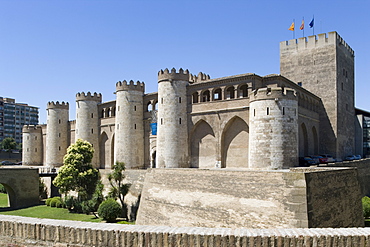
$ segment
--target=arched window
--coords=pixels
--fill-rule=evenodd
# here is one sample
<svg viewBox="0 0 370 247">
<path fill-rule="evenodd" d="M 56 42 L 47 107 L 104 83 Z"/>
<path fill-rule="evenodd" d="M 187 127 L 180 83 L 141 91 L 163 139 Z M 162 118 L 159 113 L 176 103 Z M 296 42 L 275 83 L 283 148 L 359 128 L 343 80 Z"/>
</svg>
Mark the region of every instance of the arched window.
<svg viewBox="0 0 370 247">
<path fill-rule="evenodd" d="M 147 105 L 146 110 L 147 112 L 151 112 L 153 109 L 152 103 L 150 102 L 148 102 Z"/>
<path fill-rule="evenodd" d="M 225 98 L 228 99 L 234 99 L 235 97 L 235 90 L 233 86 L 228 87 L 225 91 Z"/>
<path fill-rule="evenodd" d="M 198 92 L 196 92 L 192 94 L 192 103 L 198 103 L 199 101 L 199 96 Z"/>
<path fill-rule="evenodd" d="M 222 100 L 222 92 L 221 88 L 218 88 L 214 90 L 213 93 L 213 100 Z"/>
<path fill-rule="evenodd" d="M 202 95 L 202 102 L 206 102 L 210 101 L 210 92 L 211 91 L 207 90 L 203 92 Z"/>
<path fill-rule="evenodd" d="M 246 84 L 244 85 L 242 85 L 239 89 L 239 98 L 249 97 L 248 96 L 248 85 Z"/>
</svg>

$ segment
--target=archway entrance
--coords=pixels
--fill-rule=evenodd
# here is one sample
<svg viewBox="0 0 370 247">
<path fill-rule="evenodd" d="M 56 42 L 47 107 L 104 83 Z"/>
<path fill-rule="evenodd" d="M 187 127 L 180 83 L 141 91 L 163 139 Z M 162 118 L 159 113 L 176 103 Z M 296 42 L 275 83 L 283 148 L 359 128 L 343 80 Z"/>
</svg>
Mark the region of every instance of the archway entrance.
<svg viewBox="0 0 370 247">
<path fill-rule="evenodd" d="M 6 189 L 4 185 L 2 184 L 0 184 L 0 209 L 2 209 L 9 208 L 10 206 L 8 198 L 8 194 Z"/>
</svg>

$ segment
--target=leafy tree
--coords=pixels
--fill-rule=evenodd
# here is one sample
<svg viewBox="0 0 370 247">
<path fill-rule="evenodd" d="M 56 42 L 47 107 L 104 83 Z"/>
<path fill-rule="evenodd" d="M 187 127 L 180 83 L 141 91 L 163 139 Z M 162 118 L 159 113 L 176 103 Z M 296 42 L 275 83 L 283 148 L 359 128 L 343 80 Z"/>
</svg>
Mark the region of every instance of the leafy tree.
<svg viewBox="0 0 370 247">
<path fill-rule="evenodd" d="M 2 150 L 3 149 L 7 149 L 5 150 L 11 151 L 12 149 L 16 149 L 17 145 L 17 144 L 13 138 L 9 137 L 6 138 L 5 137 L 1 143 Z"/>
<path fill-rule="evenodd" d="M 6 138 L 2 140 L 1 145 L 2 149 L 8 150 L 7 151 L 9 154 L 9 158 L 11 157 L 11 153 L 12 149 L 16 149 L 17 145 L 17 144 L 13 138 L 9 137 Z"/>
<path fill-rule="evenodd" d="M 100 180 L 99 180 L 96 186 L 95 192 L 93 194 L 91 199 L 87 201 L 83 201 L 81 205 L 82 207 L 82 211 L 87 214 L 92 213 L 97 219 L 98 217 L 96 214 L 100 205 L 104 200 L 103 191 L 104 186 Z"/>
<path fill-rule="evenodd" d="M 363 215 L 365 218 L 369 218 L 370 216 L 370 198 L 366 196 L 362 198 L 362 205 L 363 211 Z"/>
<path fill-rule="evenodd" d="M 40 199 L 44 199 L 47 198 L 47 190 L 46 186 L 44 182 L 40 177 L 39 180 L 39 195 Z"/>
<path fill-rule="evenodd" d="M 77 197 L 74 201 L 72 199 L 73 205 L 69 208 L 80 213 L 81 209 L 81 204 L 83 201 L 87 201 L 91 199 L 95 190 L 97 184 L 100 179 L 100 175 L 98 170 L 92 167 L 91 163 L 94 151 L 93 147 L 89 142 L 78 139 L 75 144 L 73 144 L 67 149 L 67 153 L 64 157 L 63 161 L 64 165 L 60 168 L 57 176 L 53 182 L 55 186 L 59 187 L 59 192 L 66 197 L 68 193 L 73 191 L 77 193 Z"/>
<path fill-rule="evenodd" d="M 125 164 L 122 162 L 116 162 L 116 163 L 112 168 L 112 172 L 108 175 L 108 179 L 110 183 L 111 187 L 110 191 L 108 195 L 110 197 L 116 200 L 118 198 L 121 204 L 122 210 L 122 216 L 127 219 L 127 207 L 125 203 L 124 202 L 124 198 L 127 194 L 131 185 L 123 182 L 125 178 L 125 173 L 124 175 L 125 168 Z"/>
</svg>

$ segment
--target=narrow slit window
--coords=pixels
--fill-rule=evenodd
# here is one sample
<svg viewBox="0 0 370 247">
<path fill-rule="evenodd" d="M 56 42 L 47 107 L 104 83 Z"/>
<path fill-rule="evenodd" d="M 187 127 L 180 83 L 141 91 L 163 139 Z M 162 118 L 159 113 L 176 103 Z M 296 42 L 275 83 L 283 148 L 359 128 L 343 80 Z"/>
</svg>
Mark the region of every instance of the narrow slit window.
<svg viewBox="0 0 370 247">
<path fill-rule="evenodd" d="M 136 111 L 136 106 L 134 106 L 134 111 Z"/>
<path fill-rule="evenodd" d="M 283 115 L 285 115 L 285 107 L 283 107 L 282 112 L 283 110 Z"/>
<path fill-rule="evenodd" d="M 91 118 L 95 117 L 94 116 L 93 112 L 92 114 L 91 112 Z"/>
<path fill-rule="evenodd" d="M 163 125 L 163 118 L 161 118 L 161 125 Z"/>
<path fill-rule="evenodd" d="M 269 115 L 269 107 L 267 107 L 267 115 Z"/>
<path fill-rule="evenodd" d="M 136 129 L 136 124 L 134 124 L 134 129 Z"/>
<path fill-rule="evenodd" d="M 93 134 L 93 129 L 91 129 L 91 133 Z"/>
<path fill-rule="evenodd" d="M 179 118 L 179 123 L 181 126 L 181 118 Z"/>
<path fill-rule="evenodd" d="M 179 97 L 179 103 L 181 103 L 181 97 Z"/>
</svg>

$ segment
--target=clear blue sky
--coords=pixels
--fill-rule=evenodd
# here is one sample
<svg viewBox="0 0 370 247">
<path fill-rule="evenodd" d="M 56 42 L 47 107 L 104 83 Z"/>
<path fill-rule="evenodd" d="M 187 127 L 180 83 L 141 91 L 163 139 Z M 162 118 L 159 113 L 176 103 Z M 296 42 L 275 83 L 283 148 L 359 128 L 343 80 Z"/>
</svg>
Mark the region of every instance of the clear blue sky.
<svg viewBox="0 0 370 247">
<path fill-rule="evenodd" d="M 356 107 L 369 111 L 370 33 L 370 0 L 347 1 L 337 0 L 284 1 L 270 0 L 239 1 L 227 0 L 190 0 L 186 1 L 138 0 L 127 1 L 123 0 L 43 0 L 0 0 L 0 96 L 13 98 L 17 101 L 40 107 L 40 123 L 46 123 L 46 105 L 48 101 L 66 101 L 70 103 L 70 119 L 75 119 L 75 93 L 88 91 L 102 93 L 104 101 L 114 100 L 115 83 L 120 80 L 145 81 L 147 93 L 157 91 L 157 72 L 161 69 L 174 67 L 188 69 L 193 74 L 204 72 L 214 78 L 245 73 L 255 73 L 261 76 L 279 72 L 279 42 L 294 38 L 292 33 L 288 29 L 294 18 L 296 22 L 295 38 L 302 37 L 303 33 L 298 28 L 303 17 L 306 23 L 305 36 L 312 35 L 312 29 L 308 28 L 308 24 L 315 15 L 315 34 L 337 31 L 355 51 Z"/>
</svg>

